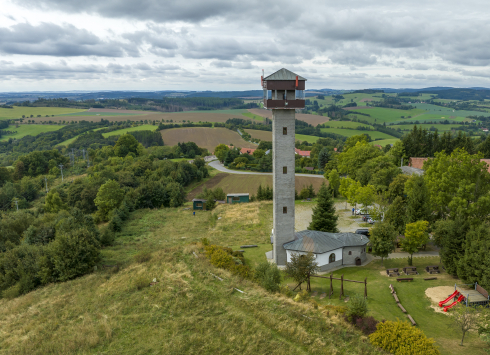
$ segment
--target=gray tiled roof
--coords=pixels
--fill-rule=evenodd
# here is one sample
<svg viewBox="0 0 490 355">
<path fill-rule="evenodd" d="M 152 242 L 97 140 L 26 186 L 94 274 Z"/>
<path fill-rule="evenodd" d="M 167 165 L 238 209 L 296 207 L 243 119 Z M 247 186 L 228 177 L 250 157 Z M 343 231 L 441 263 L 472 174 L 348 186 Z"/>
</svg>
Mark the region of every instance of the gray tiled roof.
<svg viewBox="0 0 490 355">
<path fill-rule="evenodd" d="M 288 69 L 283 68 L 264 78 L 264 80 L 296 80 L 296 76 L 298 76 L 298 80 L 302 80 L 306 81 L 307 79 L 304 78 L 288 70 Z"/>
<path fill-rule="evenodd" d="M 407 175 L 411 175 L 415 174 L 418 175 L 422 175 L 424 174 L 424 170 L 411 167 L 407 166 L 401 166 L 400 168 L 403 174 Z"/>
<path fill-rule="evenodd" d="M 283 247 L 288 250 L 307 252 L 311 252 L 319 254 L 343 247 L 363 246 L 369 243 L 369 239 L 365 236 L 353 233 L 332 233 L 308 230 L 306 230 L 295 233 L 295 240 L 284 244 Z"/>
<path fill-rule="evenodd" d="M 231 193 L 227 194 L 227 197 L 240 196 L 249 196 L 249 193 Z"/>
</svg>

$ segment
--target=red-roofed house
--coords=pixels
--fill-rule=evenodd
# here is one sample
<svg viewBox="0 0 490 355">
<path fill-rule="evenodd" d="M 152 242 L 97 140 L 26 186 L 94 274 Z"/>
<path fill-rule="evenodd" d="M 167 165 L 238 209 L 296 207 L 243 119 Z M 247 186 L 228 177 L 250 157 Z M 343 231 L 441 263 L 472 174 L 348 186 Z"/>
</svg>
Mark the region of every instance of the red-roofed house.
<svg viewBox="0 0 490 355">
<path fill-rule="evenodd" d="M 412 157 L 409 159 L 409 163 L 408 166 L 418 169 L 423 169 L 423 166 L 424 162 L 428 160 L 430 158 L 424 158 Z"/>
<path fill-rule="evenodd" d="M 305 157 L 310 158 L 310 151 L 303 151 L 296 148 L 295 149 L 295 154 L 302 156 L 300 157 Z"/>
<path fill-rule="evenodd" d="M 252 155 L 253 153 L 256 149 L 250 148 L 243 148 L 240 150 L 240 154 L 247 154 Z"/>
</svg>

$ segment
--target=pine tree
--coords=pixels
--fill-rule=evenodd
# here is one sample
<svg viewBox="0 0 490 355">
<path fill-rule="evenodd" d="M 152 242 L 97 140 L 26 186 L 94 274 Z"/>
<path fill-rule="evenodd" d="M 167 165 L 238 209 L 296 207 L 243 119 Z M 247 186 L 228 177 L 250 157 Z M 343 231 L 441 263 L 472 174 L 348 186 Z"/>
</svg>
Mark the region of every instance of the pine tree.
<svg viewBox="0 0 490 355">
<path fill-rule="evenodd" d="M 309 226 L 308 225 L 308 230 L 312 230 L 335 233 L 338 233 L 337 224 L 338 216 L 335 214 L 336 212 L 333 199 L 325 183 L 323 183 L 318 193 L 318 199 L 317 206 L 313 210 L 312 220 Z"/>
<path fill-rule="evenodd" d="M 403 234 L 405 229 L 406 219 L 406 207 L 402 197 L 398 196 L 394 200 L 386 212 L 385 217 L 385 221 L 391 224 L 399 234 Z"/>
<path fill-rule="evenodd" d="M 422 176 L 412 177 L 413 181 L 413 185 L 411 189 L 408 194 L 407 201 L 407 223 L 411 223 L 422 220 L 428 220 L 430 216 L 429 193 L 426 185 Z"/>
<path fill-rule="evenodd" d="M 258 188 L 256 197 L 258 201 L 262 201 L 264 199 L 263 196 L 263 189 L 261 185 L 261 183 Z"/>
<path fill-rule="evenodd" d="M 318 169 L 320 170 L 325 169 L 325 166 L 330 160 L 331 159 L 329 151 L 324 147 L 320 152 L 318 158 Z"/>
</svg>

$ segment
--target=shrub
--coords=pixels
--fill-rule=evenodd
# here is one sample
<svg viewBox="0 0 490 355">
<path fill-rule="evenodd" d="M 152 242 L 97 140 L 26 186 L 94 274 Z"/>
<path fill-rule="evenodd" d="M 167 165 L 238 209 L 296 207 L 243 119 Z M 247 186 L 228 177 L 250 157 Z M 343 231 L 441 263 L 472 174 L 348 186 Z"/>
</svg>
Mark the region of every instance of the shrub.
<svg viewBox="0 0 490 355">
<path fill-rule="evenodd" d="M 148 261 L 151 260 L 152 256 L 150 252 L 146 251 L 144 251 L 139 253 L 134 256 L 135 261 L 139 263 L 143 263 Z"/>
<path fill-rule="evenodd" d="M 123 222 L 119 215 L 115 213 L 111 219 L 108 226 L 109 229 L 114 232 L 120 232 L 122 229 L 122 224 Z"/>
<path fill-rule="evenodd" d="M 347 310 L 345 314 L 348 321 L 349 321 L 355 324 L 358 318 L 362 318 L 366 315 L 368 311 L 367 306 L 367 302 L 365 298 L 359 295 L 357 295 L 352 298 L 351 299 L 347 307 Z"/>
<path fill-rule="evenodd" d="M 328 311 L 332 310 L 333 311 L 340 314 L 345 314 L 347 310 L 347 307 L 343 306 L 331 305 L 327 305 L 323 307 Z"/>
<path fill-rule="evenodd" d="M 109 246 L 113 244 L 115 239 L 115 235 L 114 233 L 111 229 L 107 228 L 106 228 L 102 234 L 100 238 L 100 242 L 102 246 Z"/>
<path fill-rule="evenodd" d="M 374 317 L 370 316 L 369 317 L 359 318 L 357 318 L 356 323 L 356 325 L 364 334 L 369 335 L 375 332 L 378 322 Z"/>
<path fill-rule="evenodd" d="M 222 249 L 215 249 L 210 256 L 210 261 L 213 266 L 226 269 L 230 269 L 231 267 L 234 263 L 232 256 L 224 250 Z"/>
<path fill-rule="evenodd" d="M 304 290 L 300 292 L 294 297 L 294 301 L 299 302 L 304 302 L 309 300 L 310 299 L 310 295 L 308 291 Z"/>
<path fill-rule="evenodd" d="M 434 355 L 439 355 L 440 353 L 436 346 L 434 345 L 435 341 L 431 338 L 427 338 L 425 334 L 419 329 L 413 326 L 408 322 L 398 321 L 388 321 L 377 324 L 377 330 L 369 336 L 369 338 L 372 344 L 386 351 L 396 355 L 409 355 L 413 354 Z"/>
<path fill-rule="evenodd" d="M 258 265 L 255 271 L 255 276 L 258 282 L 267 290 L 271 292 L 275 292 L 279 291 L 281 280 L 281 276 L 280 271 L 275 263 L 274 264 L 264 261 Z"/>
</svg>

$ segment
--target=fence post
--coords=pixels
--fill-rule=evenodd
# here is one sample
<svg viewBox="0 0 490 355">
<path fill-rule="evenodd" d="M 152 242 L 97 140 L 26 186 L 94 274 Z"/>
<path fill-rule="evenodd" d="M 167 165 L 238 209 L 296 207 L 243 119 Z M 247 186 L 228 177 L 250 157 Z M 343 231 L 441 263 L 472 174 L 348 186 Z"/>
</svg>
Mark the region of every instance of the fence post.
<svg viewBox="0 0 490 355">
<path fill-rule="evenodd" d="M 367 277 L 366 277 L 364 282 L 365 284 L 365 294 L 364 295 L 366 299 L 367 297 Z"/>
<path fill-rule="evenodd" d="M 343 287 L 343 275 L 341 275 L 341 287 L 339 299 L 342 299 L 343 294 L 344 296 Z"/>
<path fill-rule="evenodd" d="M 329 297 L 330 299 L 333 294 L 333 290 L 332 277 L 332 272 L 330 275 L 330 290 Z"/>
</svg>

